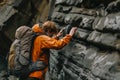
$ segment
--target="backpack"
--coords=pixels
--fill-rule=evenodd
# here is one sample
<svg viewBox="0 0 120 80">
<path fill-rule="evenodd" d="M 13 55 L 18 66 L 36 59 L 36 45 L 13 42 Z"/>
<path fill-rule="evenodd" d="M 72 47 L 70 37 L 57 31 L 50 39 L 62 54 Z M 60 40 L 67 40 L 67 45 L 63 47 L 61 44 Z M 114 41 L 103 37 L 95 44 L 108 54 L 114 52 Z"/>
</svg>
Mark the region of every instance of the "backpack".
<svg viewBox="0 0 120 80">
<path fill-rule="evenodd" d="M 15 36 L 16 38 L 13 42 L 10 48 L 9 54 L 8 57 L 8 68 L 9 74 L 14 75 L 18 77 L 26 77 L 32 72 L 44 69 L 44 67 L 45 69 L 47 65 L 43 62 L 39 60 L 35 61 L 37 62 L 32 62 L 32 56 L 31 58 L 32 52 L 32 51 L 34 40 L 38 35 L 37 33 L 33 32 L 31 28 L 26 26 L 23 26 L 19 27 L 16 31 Z"/>
</svg>

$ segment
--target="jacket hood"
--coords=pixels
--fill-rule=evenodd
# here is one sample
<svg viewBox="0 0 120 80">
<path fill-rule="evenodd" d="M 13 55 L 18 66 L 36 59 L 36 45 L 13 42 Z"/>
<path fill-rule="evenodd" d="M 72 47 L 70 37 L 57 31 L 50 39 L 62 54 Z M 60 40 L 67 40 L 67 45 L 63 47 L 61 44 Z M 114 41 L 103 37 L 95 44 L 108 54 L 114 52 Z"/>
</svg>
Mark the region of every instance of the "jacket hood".
<svg viewBox="0 0 120 80">
<path fill-rule="evenodd" d="M 37 33 L 42 33 L 43 35 L 44 32 L 39 25 L 40 24 L 35 24 L 32 28 L 33 31 Z"/>
</svg>

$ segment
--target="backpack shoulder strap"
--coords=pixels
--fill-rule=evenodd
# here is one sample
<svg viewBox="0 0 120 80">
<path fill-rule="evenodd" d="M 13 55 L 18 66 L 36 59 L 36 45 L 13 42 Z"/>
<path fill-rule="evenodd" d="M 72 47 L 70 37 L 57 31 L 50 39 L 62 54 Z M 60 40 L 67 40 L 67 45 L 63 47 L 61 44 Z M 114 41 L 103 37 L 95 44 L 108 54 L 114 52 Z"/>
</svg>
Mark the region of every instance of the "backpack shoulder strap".
<svg viewBox="0 0 120 80">
<path fill-rule="evenodd" d="M 30 60 L 32 63 L 32 53 L 34 46 L 34 40 L 35 40 L 37 36 L 42 35 L 39 33 L 35 33 L 34 31 L 33 37 L 31 42 L 30 51 Z"/>
</svg>

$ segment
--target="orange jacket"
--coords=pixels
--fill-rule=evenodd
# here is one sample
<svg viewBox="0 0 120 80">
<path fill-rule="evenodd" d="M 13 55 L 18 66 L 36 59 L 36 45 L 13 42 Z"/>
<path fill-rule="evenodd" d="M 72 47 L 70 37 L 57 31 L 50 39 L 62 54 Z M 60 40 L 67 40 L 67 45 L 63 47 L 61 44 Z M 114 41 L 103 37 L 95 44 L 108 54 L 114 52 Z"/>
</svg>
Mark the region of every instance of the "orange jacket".
<svg viewBox="0 0 120 80">
<path fill-rule="evenodd" d="M 52 38 L 48 36 L 44 35 L 41 35 L 36 38 L 34 42 L 34 46 L 32 56 L 33 62 L 34 62 L 39 59 L 43 61 L 47 64 L 48 64 L 49 60 L 49 55 L 47 54 L 50 54 L 46 51 L 45 50 L 44 54 L 40 57 L 41 52 L 42 54 L 44 49 L 50 50 L 48 49 L 60 49 L 69 43 L 71 38 L 73 37 L 67 34 L 66 36 L 59 40 L 55 39 L 57 38 Z M 46 69 L 39 71 L 32 72 L 29 76 L 29 77 L 33 77 L 38 78 L 44 80 L 44 73 L 46 73 L 47 69 L 46 67 Z M 34 30 L 32 31 L 43 33 L 43 32 L 40 28 L 38 24 L 37 24 L 35 25 L 34 25 L 32 29 Z"/>
</svg>

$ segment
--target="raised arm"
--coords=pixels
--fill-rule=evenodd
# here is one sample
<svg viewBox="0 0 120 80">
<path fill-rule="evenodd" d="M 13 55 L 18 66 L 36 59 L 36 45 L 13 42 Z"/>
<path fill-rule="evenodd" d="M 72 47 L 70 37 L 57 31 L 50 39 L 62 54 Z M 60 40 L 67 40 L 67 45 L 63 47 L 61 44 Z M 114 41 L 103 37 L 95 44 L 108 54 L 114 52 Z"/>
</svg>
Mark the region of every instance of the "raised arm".
<svg viewBox="0 0 120 80">
<path fill-rule="evenodd" d="M 57 40 L 53 38 L 51 38 L 47 36 L 40 36 L 45 38 L 42 38 L 45 40 L 43 41 L 42 42 L 43 45 L 42 48 L 55 49 L 59 49 L 63 47 L 69 43 L 72 37 L 76 31 L 77 27 L 73 27 L 70 31 L 69 34 L 66 35 L 66 36 L 59 40 Z"/>
</svg>

